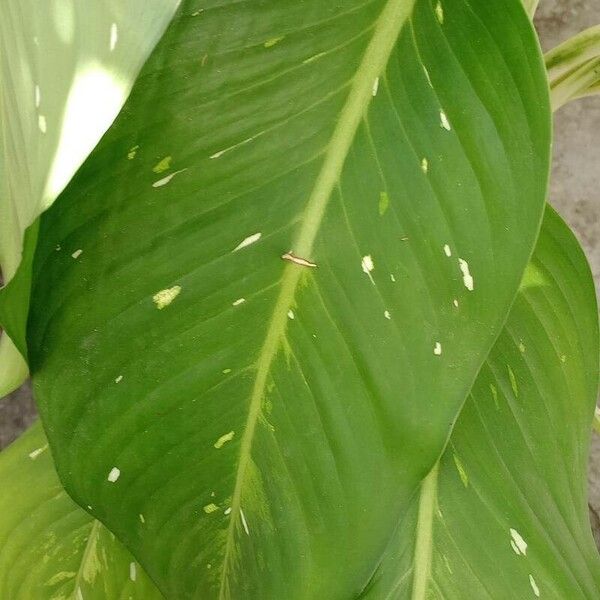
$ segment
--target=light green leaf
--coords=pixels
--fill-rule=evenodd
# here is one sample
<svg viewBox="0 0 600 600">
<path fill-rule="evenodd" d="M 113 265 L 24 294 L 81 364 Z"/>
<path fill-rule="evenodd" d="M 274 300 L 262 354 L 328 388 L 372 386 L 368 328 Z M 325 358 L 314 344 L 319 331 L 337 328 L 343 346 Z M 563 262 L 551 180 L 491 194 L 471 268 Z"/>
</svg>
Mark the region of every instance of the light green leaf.
<svg viewBox="0 0 600 600">
<path fill-rule="evenodd" d="M 539 0 L 522 0 L 523 5 L 525 9 L 531 18 L 533 18 L 537 9 L 539 2 Z"/>
<path fill-rule="evenodd" d="M 586 478 L 592 419 L 598 388 L 598 321 L 593 279 L 580 246 L 561 219 L 549 207 L 535 253 L 504 330 L 481 371 L 438 466 L 426 478 L 372 582 L 364 599 L 411 598 L 415 600 L 434 599 L 497 598 L 594 599 L 600 597 L 600 562 L 588 521 Z"/>
<path fill-rule="evenodd" d="M 534 244 L 544 207 L 550 142 L 546 78 L 533 29 L 518 1 L 495 0 L 473 6 L 464 0 L 424 1 L 347 1 L 341 9 L 320 1 L 207 4 L 188 0 L 181 8 L 139 78 L 120 117 L 59 200 L 41 219 L 27 340 L 36 394 L 62 480 L 70 493 L 122 539 L 170 598 L 356 598 L 370 579 L 398 519 L 421 480 L 441 454 L 452 425 L 491 346 L 501 330 Z M 4 293 L 0 308 L 5 324 L 10 294 Z M 389 195 L 387 210 L 379 212 L 382 191 Z"/>
<path fill-rule="evenodd" d="M 598 408 L 597 408 L 594 415 L 593 426 L 593 427 L 596 432 L 596 433 L 600 434 L 600 409 Z"/>
<path fill-rule="evenodd" d="M 26 379 L 29 371 L 25 360 L 12 341 L 8 336 L 0 333 L 0 380 L 1 384 L 0 391 L 0 397 L 3 397 L 19 387 Z"/>
<path fill-rule="evenodd" d="M 139 565 L 108 530 L 72 501 L 63 489 L 56 474 L 42 427 L 36 424 L 0 455 L 0 479 L 3 483 L 0 493 L 0 597 L 4 600 L 111 600 L 119 598 L 134 600 L 157 600 L 162 597 Z"/>
<path fill-rule="evenodd" d="M 571 100 L 591 95 L 598 93 L 600 86 L 600 24 L 584 31 L 568 40 L 546 54 L 545 59 L 550 83 L 553 109 L 556 110 Z"/>
<path fill-rule="evenodd" d="M 21 259 L 24 230 L 54 201 L 119 112 L 143 63 L 163 32 L 180 0 L 129 0 L 125 6 L 118 0 L 84 3 L 67 0 L 4 0 L 0 5 L 0 188 L 0 270 L 6 283 L 14 276 Z M 21 383 L 26 375 L 25 365 L 10 340 L 3 336 L 0 340 L 0 398 Z"/>
</svg>

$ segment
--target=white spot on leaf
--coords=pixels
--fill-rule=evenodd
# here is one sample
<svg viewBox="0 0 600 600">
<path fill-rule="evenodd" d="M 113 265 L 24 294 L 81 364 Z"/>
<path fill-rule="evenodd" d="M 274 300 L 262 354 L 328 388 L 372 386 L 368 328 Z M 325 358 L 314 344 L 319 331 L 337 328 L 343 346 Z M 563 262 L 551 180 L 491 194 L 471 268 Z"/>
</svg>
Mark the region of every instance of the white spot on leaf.
<svg viewBox="0 0 600 600">
<path fill-rule="evenodd" d="M 217 152 L 213 154 L 208 158 L 212 159 L 217 159 L 229 152 L 245 145 L 251 142 L 265 134 L 266 130 L 264 130 L 254 135 L 235 144 Z"/>
<path fill-rule="evenodd" d="M 421 162 L 421 170 L 426 174 L 428 173 L 429 165 L 428 160 L 427 158 L 423 158 Z"/>
<path fill-rule="evenodd" d="M 158 309 L 161 310 L 170 305 L 173 301 L 180 293 L 182 288 L 177 285 L 170 288 L 164 289 L 156 293 L 153 297 L 153 301 Z"/>
<path fill-rule="evenodd" d="M 46 117 L 43 115 L 39 115 L 38 118 L 38 127 L 42 134 L 46 134 L 47 130 L 47 124 Z"/>
<path fill-rule="evenodd" d="M 118 27 L 116 23 L 112 23 L 110 31 L 110 49 L 111 53 L 116 47 L 118 40 Z"/>
<path fill-rule="evenodd" d="M 443 7 L 440 1 L 439 0 L 435 8 L 435 10 L 436 16 L 439 23 L 442 24 L 444 23 L 444 12 Z"/>
<path fill-rule="evenodd" d="M 368 275 L 374 285 L 373 278 L 371 274 L 374 269 L 374 263 L 370 255 L 367 255 L 362 258 L 361 262 L 361 266 L 364 273 Z"/>
<path fill-rule="evenodd" d="M 451 126 L 447 116 L 444 110 L 440 110 L 440 124 L 442 128 L 448 131 L 451 131 Z"/>
<path fill-rule="evenodd" d="M 157 181 L 152 184 L 152 187 L 157 188 L 162 187 L 166 185 L 177 175 L 187 170 L 188 169 L 181 169 L 183 170 L 176 171 L 161 179 Z"/>
<path fill-rule="evenodd" d="M 447 244 L 445 244 L 444 247 L 444 252 L 447 257 L 451 257 L 452 256 L 452 252 L 450 246 Z"/>
<path fill-rule="evenodd" d="M 387 310 L 385 310 L 384 313 L 384 317 L 389 320 L 391 320 L 391 315 L 389 311 Z"/>
<path fill-rule="evenodd" d="M 238 244 L 233 250 L 233 252 L 237 251 L 253 244 L 261 239 L 263 233 L 259 232 L 247 237 Z"/>
<path fill-rule="evenodd" d="M 372 89 L 372 96 L 374 97 L 377 95 L 379 87 L 379 82 L 380 80 L 378 76 L 377 78 L 375 78 Z"/>
<path fill-rule="evenodd" d="M 247 535 L 250 535 L 248 525 L 243 511 L 240 507 L 240 515 L 243 527 Z"/>
<path fill-rule="evenodd" d="M 470 291 L 474 291 L 474 280 L 470 272 L 469 265 L 465 259 L 459 258 L 458 260 L 460 269 L 462 273 L 464 286 Z"/>
<path fill-rule="evenodd" d="M 442 353 L 442 346 L 440 342 L 436 342 L 434 348 L 434 353 L 436 356 L 440 356 Z"/>
<path fill-rule="evenodd" d="M 115 382 L 116 384 L 120 383 L 123 379 L 123 375 L 118 375 L 120 376 L 116 377 Z"/>
<path fill-rule="evenodd" d="M 434 88 L 433 87 L 433 86 L 430 76 L 429 72 L 425 65 L 422 66 L 422 67 L 428 83 L 430 87 Z"/>
<path fill-rule="evenodd" d="M 223 435 L 214 443 L 214 448 L 218 449 L 222 448 L 224 444 L 230 441 L 234 438 L 235 432 L 231 431 Z"/>
<path fill-rule="evenodd" d="M 540 591 L 536 581 L 535 580 L 533 576 L 534 575 L 529 574 L 529 582 L 535 596 L 539 598 L 540 596 Z"/>
<path fill-rule="evenodd" d="M 231 304 L 234 306 L 238 306 L 246 302 L 245 298 L 240 298 L 236 300 Z"/>
<path fill-rule="evenodd" d="M 284 36 L 278 36 L 265 41 L 263 45 L 267 49 L 272 47 L 276 45 L 286 37 Z"/>
<path fill-rule="evenodd" d="M 107 479 L 109 482 L 114 483 L 119 479 L 121 472 L 119 468 L 115 467 L 113 467 L 109 473 Z"/>
<path fill-rule="evenodd" d="M 136 581 L 137 575 L 136 563 L 135 562 L 131 562 L 129 566 L 129 576 L 131 581 L 134 582 Z"/>
<path fill-rule="evenodd" d="M 29 453 L 29 455 L 28 455 L 30 459 L 35 460 L 37 457 L 48 449 L 48 444 L 36 449 Z"/>
<path fill-rule="evenodd" d="M 528 545 L 518 531 L 510 527 L 511 545 L 516 554 L 525 556 L 526 554 Z"/>
<path fill-rule="evenodd" d="M 83 250 L 81 249 L 79 249 L 74 252 L 73 251 L 72 255 L 71 255 L 73 259 L 78 259 L 81 255 L 83 252 Z"/>
<path fill-rule="evenodd" d="M 295 318 L 295 314 L 294 314 L 293 310 L 289 309 L 287 313 L 288 318 L 292 320 Z"/>
</svg>

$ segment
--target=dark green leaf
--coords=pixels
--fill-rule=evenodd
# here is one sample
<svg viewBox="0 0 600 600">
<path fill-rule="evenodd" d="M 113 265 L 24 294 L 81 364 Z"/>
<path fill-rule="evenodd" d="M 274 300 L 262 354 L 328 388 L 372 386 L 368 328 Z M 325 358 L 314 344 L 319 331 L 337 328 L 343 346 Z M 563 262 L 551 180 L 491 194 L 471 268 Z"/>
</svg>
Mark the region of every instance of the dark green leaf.
<svg viewBox="0 0 600 600">
<path fill-rule="evenodd" d="M 426 1 L 378 0 L 331 6 L 319 0 L 210 3 L 188 0 L 183 5 L 137 82 L 120 117 L 60 199 L 43 217 L 35 263 L 28 341 L 36 394 L 63 482 L 79 504 L 86 505 L 126 543 L 170 598 L 349 598 L 358 595 L 370 579 L 398 519 L 419 482 L 436 461 L 480 367 L 502 327 L 537 236 L 546 188 L 549 147 L 549 114 L 546 79 L 535 36 L 519 1 L 495 0 L 473 6 L 463 0 Z M 317 268 L 280 259 L 291 252 Z M 389 196 L 388 210 L 379 210 L 382 192 Z"/>
</svg>

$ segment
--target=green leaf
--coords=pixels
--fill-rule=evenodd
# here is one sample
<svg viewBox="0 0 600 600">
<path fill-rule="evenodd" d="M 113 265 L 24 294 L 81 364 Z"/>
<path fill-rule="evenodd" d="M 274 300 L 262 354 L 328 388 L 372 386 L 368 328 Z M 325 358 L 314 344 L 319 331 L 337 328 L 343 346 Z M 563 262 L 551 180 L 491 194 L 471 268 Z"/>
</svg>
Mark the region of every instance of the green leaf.
<svg viewBox="0 0 600 600">
<path fill-rule="evenodd" d="M 406 598 L 421 599 L 508 598 L 600 598 L 600 560 L 591 534 L 588 516 L 586 480 L 592 418 L 598 390 L 598 320 L 593 279 L 581 248 L 565 224 L 549 207 L 539 241 L 503 333 L 483 366 L 439 464 L 425 480 L 408 513 L 399 526 L 365 599 Z"/>
<path fill-rule="evenodd" d="M 4 289 L 6 293 L 0 294 L 0 312 L 3 316 L 3 322 L 7 335 L 2 339 L 8 339 L 15 344 L 18 355 L 27 358 L 26 328 L 29 311 L 30 290 L 33 264 L 38 235 L 39 224 L 37 220 L 25 233 L 23 244 L 23 254 L 20 266 L 15 275 Z"/>
<path fill-rule="evenodd" d="M 539 0 L 522 0 L 522 3 L 525 9 L 530 17 L 533 18 L 537 9 L 539 2 Z"/>
<path fill-rule="evenodd" d="M 398 518 L 420 482 L 442 452 L 453 423 L 488 352 L 502 328 L 537 236 L 545 197 L 550 143 L 546 77 L 532 27 L 518 1 L 496 0 L 472 6 L 463 0 L 428 1 L 346 2 L 342 10 L 319 1 L 208 4 L 190 0 L 183 5 L 143 71 L 120 117 L 56 204 L 41 219 L 27 340 L 35 392 L 62 480 L 71 495 L 104 522 L 132 550 L 167 596 L 177 598 L 354 598 L 369 581 Z M 378 210 L 382 192 L 390 197 L 386 212 Z"/>
<path fill-rule="evenodd" d="M 26 379 L 29 371 L 26 363 L 22 355 L 8 336 L 0 333 L 0 380 L 1 384 L 0 391 L 0 399 L 19 387 Z"/>
<path fill-rule="evenodd" d="M 550 83 L 553 109 L 556 110 L 571 100 L 599 93 L 600 85 L 600 24 L 582 32 L 571 38 L 546 54 L 545 58 Z"/>
<path fill-rule="evenodd" d="M 0 5 L 0 37 L 2 44 L 0 55 L 0 270 L 5 284 L 11 280 L 21 260 L 24 230 L 54 201 L 119 112 L 143 63 L 163 32 L 180 0 L 130 0 L 126 8 L 117 0 L 81 4 L 67 0 L 38 2 L 34 0 L 4 0 Z M 0 339 L 0 398 L 20 384 L 26 375 L 26 369 L 13 344 L 4 334 Z M 28 290 L 19 301 L 25 306 Z"/>
<path fill-rule="evenodd" d="M 162 597 L 139 565 L 110 532 L 72 501 L 63 489 L 56 474 L 42 427 L 36 424 L 0 455 L 0 479 L 3 483 L 0 500 L 0 596 L 5 600 L 39 599 L 49 600 L 103 600 L 121 598 L 145 600 L 157 600 Z"/>
</svg>

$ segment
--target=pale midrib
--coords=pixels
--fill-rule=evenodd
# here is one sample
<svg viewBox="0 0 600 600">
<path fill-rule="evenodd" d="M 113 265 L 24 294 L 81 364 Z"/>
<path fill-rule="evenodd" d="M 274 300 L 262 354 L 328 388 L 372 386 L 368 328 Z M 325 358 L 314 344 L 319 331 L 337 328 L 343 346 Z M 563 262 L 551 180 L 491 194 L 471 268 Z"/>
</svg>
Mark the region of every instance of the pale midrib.
<svg viewBox="0 0 600 600">
<path fill-rule="evenodd" d="M 74 584 L 71 600 L 80 600 L 80 596 L 78 595 L 78 591 L 82 583 L 83 574 L 85 571 L 86 564 L 90 557 L 95 545 L 97 543 L 101 525 L 100 521 L 94 519 L 82 558 Z"/>
<path fill-rule="evenodd" d="M 298 235 L 292 250 L 298 256 L 311 258 L 315 240 L 328 203 L 341 172 L 359 126 L 371 101 L 374 81 L 383 73 L 401 30 L 411 13 L 415 0 L 388 0 L 377 21 L 372 37 L 354 77 L 349 94 L 327 148 L 323 164 L 308 200 Z M 285 334 L 287 315 L 293 301 L 303 267 L 289 263 L 285 268 L 281 282 L 281 288 L 256 366 L 257 370 L 250 401 L 247 422 L 240 444 L 240 454 L 232 502 L 220 587 L 220 599 L 225 600 L 229 566 L 235 544 L 236 525 L 240 516 L 242 490 L 247 469 L 250 462 L 252 442 L 259 417 L 270 368 Z"/>
<path fill-rule="evenodd" d="M 412 600 L 425 600 L 427 592 L 431 569 L 433 541 L 433 520 L 436 507 L 439 463 L 438 462 L 423 481 L 421 486 L 416 531 L 416 536 L 413 566 L 413 575 Z"/>
</svg>

